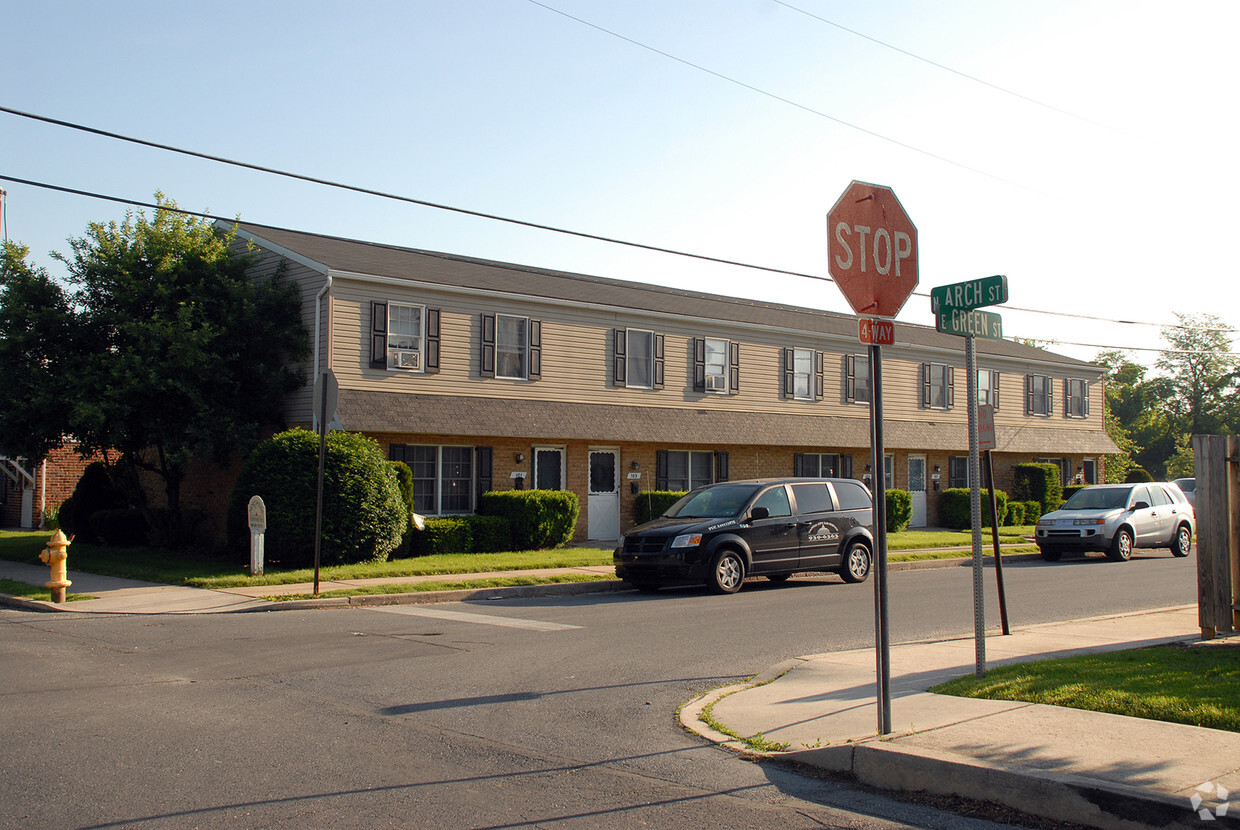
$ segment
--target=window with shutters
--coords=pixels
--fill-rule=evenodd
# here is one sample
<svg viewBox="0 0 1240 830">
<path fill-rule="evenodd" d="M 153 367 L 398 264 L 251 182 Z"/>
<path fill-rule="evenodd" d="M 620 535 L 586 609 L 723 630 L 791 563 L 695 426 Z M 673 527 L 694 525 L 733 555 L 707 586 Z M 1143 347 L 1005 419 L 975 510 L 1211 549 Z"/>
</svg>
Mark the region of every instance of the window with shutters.
<svg viewBox="0 0 1240 830">
<path fill-rule="evenodd" d="M 613 379 L 614 385 L 642 389 L 662 389 L 664 385 L 664 336 L 653 331 L 636 329 L 615 329 L 614 334 L 614 360 Z"/>
<path fill-rule="evenodd" d="M 472 512 L 475 504 L 475 485 L 482 477 L 475 478 L 475 457 L 480 475 L 484 466 L 489 468 L 490 448 L 466 446 L 419 445 L 392 444 L 388 455 L 392 460 L 404 462 L 413 473 L 413 490 L 414 512 L 425 515 L 459 514 Z M 488 479 L 486 489 L 491 487 Z"/>
<path fill-rule="evenodd" d="M 851 354 L 844 356 L 844 400 L 848 403 L 860 403 L 869 404 L 871 400 L 869 354 Z"/>
<path fill-rule="evenodd" d="M 695 391 L 720 394 L 737 394 L 739 390 L 739 344 L 728 340 L 708 338 L 694 338 L 693 343 L 693 387 Z"/>
<path fill-rule="evenodd" d="M 933 363 L 922 363 L 921 368 L 922 385 L 920 405 L 924 408 L 947 410 L 954 406 L 954 368 L 945 364 Z"/>
<path fill-rule="evenodd" d="M 794 455 L 793 475 L 799 477 L 837 477 L 850 478 L 853 474 L 853 459 L 851 455 L 832 453 L 798 453 Z"/>
<path fill-rule="evenodd" d="M 782 370 L 783 378 L 781 388 L 783 399 L 814 401 L 823 399 L 823 353 L 817 350 L 801 348 L 783 348 L 782 353 Z"/>
<path fill-rule="evenodd" d="M 419 305 L 395 302 L 371 301 L 371 367 L 426 373 L 438 373 L 440 337 L 439 310 Z"/>
<path fill-rule="evenodd" d="M 705 485 L 728 480 L 728 452 L 659 450 L 656 454 L 656 490 L 688 491 Z"/>
<path fill-rule="evenodd" d="M 482 314 L 481 319 L 480 376 L 524 380 L 537 380 L 541 378 L 541 322 L 526 317 L 498 314 Z"/>
<path fill-rule="evenodd" d="M 1048 417 L 1053 412 L 1052 386 L 1049 376 L 1038 374 L 1026 375 L 1026 396 L 1025 415 Z"/>
<path fill-rule="evenodd" d="M 1086 418 L 1089 414 L 1089 383 L 1082 379 L 1067 378 L 1064 382 L 1065 405 L 1064 410 L 1065 417 L 1072 418 Z"/>
</svg>

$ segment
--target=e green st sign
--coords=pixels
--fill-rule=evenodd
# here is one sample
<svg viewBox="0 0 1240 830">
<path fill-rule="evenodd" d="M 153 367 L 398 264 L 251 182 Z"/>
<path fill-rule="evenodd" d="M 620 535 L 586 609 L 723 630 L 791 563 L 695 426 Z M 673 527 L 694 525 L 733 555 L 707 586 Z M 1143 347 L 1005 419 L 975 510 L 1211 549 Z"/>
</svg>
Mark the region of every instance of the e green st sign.
<svg viewBox="0 0 1240 830">
<path fill-rule="evenodd" d="M 941 312 L 936 315 L 936 331 L 966 337 L 977 337 L 987 339 L 1002 340 L 1002 322 L 999 314 L 979 310 L 959 311 L 952 310 L 945 313 Z"/>
<path fill-rule="evenodd" d="M 981 307 L 1006 303 L 1008 299 L 1008 288 L 1006 275 L 996 275 L 988 277 L 932 288 L 931 295 L 932 313 L 939 315 L 955 312 L 966 312 Z"/>
</svg>

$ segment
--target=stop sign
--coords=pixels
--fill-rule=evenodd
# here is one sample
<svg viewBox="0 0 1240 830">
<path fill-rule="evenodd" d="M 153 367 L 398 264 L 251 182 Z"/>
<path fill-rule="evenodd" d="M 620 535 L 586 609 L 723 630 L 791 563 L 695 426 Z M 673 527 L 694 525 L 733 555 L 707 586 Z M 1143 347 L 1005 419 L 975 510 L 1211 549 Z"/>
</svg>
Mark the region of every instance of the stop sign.
<svg viewBox="0 0 1240 830">
<path fill-rule="evenodd" d="M 852 181 L 828 214 L 828 270 L 856 314 L 894 318 L 918 283 L 918 260 L 917 231 L 892 190 L 884 186 Z"/>
</svg>

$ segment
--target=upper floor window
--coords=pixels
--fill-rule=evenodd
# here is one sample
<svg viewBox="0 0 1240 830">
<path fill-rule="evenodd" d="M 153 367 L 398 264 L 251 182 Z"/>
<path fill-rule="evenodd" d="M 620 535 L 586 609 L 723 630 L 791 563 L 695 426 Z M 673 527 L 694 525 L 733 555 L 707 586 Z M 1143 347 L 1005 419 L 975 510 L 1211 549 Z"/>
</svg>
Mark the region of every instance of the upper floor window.
<svg viewBox="0 0 1240 830">
<path fill-rule="evenodd" d="M 1065 408 L 1065 416 L 1071 418 L 1086 418 L 1089 414 L 1089 385 L 1087 381 L 1080 379 L 1069 378 L 1064 380 Z"/>
<path fill-rule="evenodd" d="M 977 369 L 977 392 L 979 405 L 990 405 L 999 410 L 999 372 L 991 370 Z"/>
<path fill-rule="evenodd" d="M 922 363 L 921 368 L 921 404 L 922 408 L 949 409 L 954 406 L 954 368 L 945 364 L 931 363 Z"/>
<path fill-rule="evenodd" d="M 371 301 L 371 367 L 397 369 L 417 372 L 434 373 L 439 371 L 439 310 L 419 305 L 394 302 Z"/>
<path fill-rule="evenodd" d="M 727 340 L 707 338 L 695 338 L 693 342 L 694 348 L 694 373 L 693 384 L 695 391 L 736 394 L 739 390 L 739 344 Z"/>
<path fill-rule="evenodd" d="M 851 354 L 844 357 L 844 397 L 846 403 L 871 403 L 869 354 Z"/>
<path fill-rule="evenodd" d="M 484 377 L 536 380 L 541 378 L 541 322 L 524 317 L 499 314 L 491 315 L 483 314 L 481 318 L 481 354 L 480 374 Z"/>
<path fill-rule="evenodd" d="M 1026 415 L 1048 416 L 1052 413 L 1053 397 L 1052 387 L 1049 376 L 1038 374 L 1026 375 Z"/>
<path fill-rule="evenodd" d="M 783 348 L 782 353 L 782 394 L 785 399 L 804 400 L 822 400 L 824 390 L 823 379 L 823 353 L 817 350 L 798 348 Z"/>
<path fill-rule="evenodd" d="M 664 385 L 664 336 L 652 331 L 636 329 L 615 329 L 614 334 L 615 357 L 614 362 L 614 385 L 648 389 L 662 389 Z"/>
</svg>

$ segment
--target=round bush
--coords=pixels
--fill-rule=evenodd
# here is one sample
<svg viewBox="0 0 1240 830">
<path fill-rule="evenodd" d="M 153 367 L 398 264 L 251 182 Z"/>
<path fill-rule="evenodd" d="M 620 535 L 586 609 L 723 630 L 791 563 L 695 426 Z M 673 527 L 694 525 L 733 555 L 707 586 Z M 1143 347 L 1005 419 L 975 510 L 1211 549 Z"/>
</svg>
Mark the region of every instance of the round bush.
<svg viewBox="0 0 1240 830">
<path fill-rule="evenodd" d="M 399 544 L 410 519 L 394 472 L 375 441 L 355 433 L 333 432 L 327 435 L 320 563 L 326 565 L 386 560 Z M 247 505 L 253 495 L 261 496 L 268 514 L 264 545 L 265 559 L 286 568 L 313 566 L 319 444 L 318 435 L 300 428 L 278 434 L 255 449 L 246 462 L 233 491 L 228 514 L 228 536 L 231 548 L 248 556 L 249 540 Z"/>
<path fill-rule="evenodd" d="M 890 533 L 902 532 L 907 529 L 912 516 L 912 495 L 907 491 L 892 488 L 885 490 L 886 514 L 886 530 Z"/>
</svg>

